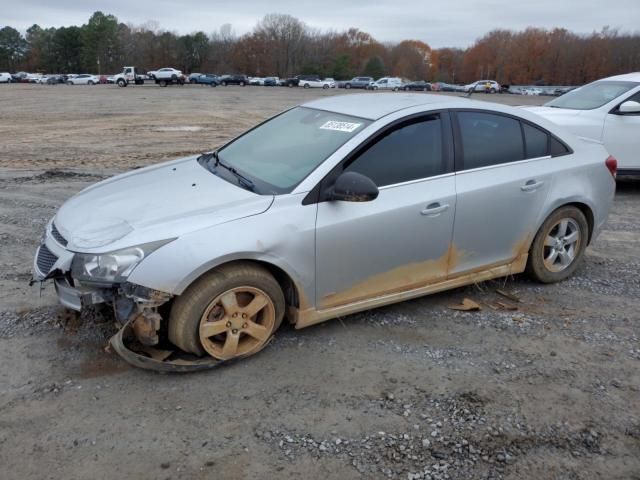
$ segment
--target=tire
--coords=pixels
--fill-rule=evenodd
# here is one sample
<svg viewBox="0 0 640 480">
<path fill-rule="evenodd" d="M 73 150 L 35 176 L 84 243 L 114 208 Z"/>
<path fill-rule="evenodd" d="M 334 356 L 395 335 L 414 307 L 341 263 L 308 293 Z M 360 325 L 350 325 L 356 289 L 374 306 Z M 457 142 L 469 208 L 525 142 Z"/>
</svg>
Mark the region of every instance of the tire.
<svg viewBox="0 0 640 480">
<path fill-rule="evenodd" d="M 221 85 L 226 87 L 227 86 L 227 82 L 223 81 L 222 83 L 221 81 Z"/>
<path fill-rule="evenodd" d="M 190 79 L 189 83 L 191 84 L 195 84 L 197 83 L 195 79 Z"/>
<path fill-rule="evenodd" d="M 394 92 L 399 90 L 398 87 L 394 87 L 393 90 Z"/>
<path fill-rule="evenodd" d="M 324 90 L 329 89 L 329 85 L 328 84 L 324 84 L 323 87 Z"/>
<path fill-rule="evenodd" d="M 423 90 L 423 91 L 427 92 L 425 91 L 428 91 L 428 88 L 426 87 L 424 87 Z"/>
<path fill-rule="evenodd" d="M 94 82 L 90 80 L 89 82 L 88 80 L 88 85 L 94 85 L 95 83 Z"/>
<path fill-rule="evenodd" d="M 345 83 L 345 89 L 351 89 L 351 84 L 347 83 L 346 85 Z"/>
<path fill-rule="evenodd" d="M 306 84 L 306 82 L 303 86 L 303 88 L 307 89 L 310 88 L 309 84 Z"/>
<path fill-rule="evenodd" d="M 490 91 L 491 94 L 495 94 L 496 93 L 496 89 L 495 88 L 491 88 Z"/>
<path fill-rule="evenodd" d="M 210 87 L 216 87 L 217 85 L 215 82 L 211 82 L 210 85 Z"/>
<path fill-rule="evenodd" d="M 285 301 L 281 288 L 275 279 L 264 267 L 248 262 L 240 262 L 215 269 L 199 278 L 181 295 L 175 300 L 172 306 L 168 326 L 169 340 L 183 350 L 198 355 L 209 354 L 215 358 L 224 359 L 248 356 L 262 349 L 269 341 L 281 323 L 285 312 Z M 248 296 L 255 293 L 254 299 L 259 296 L 268 302 L 253 316 L 244 320 L 237 311 L 232 314 L 220 298 L 231 295 L 237 300 L 236 309 L 240 302 L 235 292 L 243 289 L 252 291 L 250 293 L 240 292 L 247 301 L 244 308 L 253 300 Z M 222 354 L 219 343 L 225 344 L 234 333 L 240 340 L 235 343 L 239 348 L 243 341 L 250 343 L 238 349 L 236 355 Z M 268 331 L 263 330 L 264 340 L 258 341 L 243 331 L 248 324 L 254 325 L 260 321 Z M 208 338 L 201 336 L 201 326 L 211 322 L 213 316 L 213 323 L 221 322 L 219 326 L 223 328 L 216 336 Z"/>
<path fill-rule="evenodd" d="M 159 86 L 162 87 L 166 87 L 168 85 L 167 80 L 160 80 L 158 83 Z"/>
<path fill-rule="evenodd" d="M 120 87 L 125 87 L 127 86 L 127 82 L 123 79 L 119 79 L 117 82 L 117 85 Z"/>
<path fill-rule="evenodd" d="M 244 81 L 240 81 L 242 82 L 239 82 L 239 86 L 243 87 L 245 86 L 245 82 Z"/>
<path fill-rule="evenodd" d="M 71 81 L 67 81 L 67 85 L 73 85 L 75 84 Z"/>
<path fill-rule="evenodd" d="M 589 236 L 589 226 L 584 214 L 575 206 L 565 206 L 556 210 L 547 218 L 538 231 L 530 248 L 526 271 L 534 278 L 543 283 L 553 283 L 561 281 L 572 275 L 579 266 L 583 259 Z M 566 241 L 577 232 L 575 242 Z M 566 227 L 562 226 L 566 223 Z"/>
</svg>

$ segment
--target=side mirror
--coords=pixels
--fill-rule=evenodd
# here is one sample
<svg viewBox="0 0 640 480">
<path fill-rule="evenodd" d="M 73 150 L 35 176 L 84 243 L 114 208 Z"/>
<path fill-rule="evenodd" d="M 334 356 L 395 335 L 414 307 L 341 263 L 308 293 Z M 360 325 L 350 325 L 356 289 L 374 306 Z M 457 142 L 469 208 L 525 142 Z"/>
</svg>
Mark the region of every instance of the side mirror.
<svg viewBox="0 0 640 480">
<path fill-rule="evenodd" d="M 618 111 L 619 113 L 626 114 L 635 114 L 640 113 L 640 103 L 635 101 L 626 101 L 619 106 Z"/>
<path fill-rule="evenodd" d="M 330 199 L 335 200 L 353 202 L 364 202 L 371 201 L 377 198 L 379 191 L 377 186 L 371 179 L 364 175 L 354 172 L 344 172 L 337 178 L 330 194 Z"/>
</svg>

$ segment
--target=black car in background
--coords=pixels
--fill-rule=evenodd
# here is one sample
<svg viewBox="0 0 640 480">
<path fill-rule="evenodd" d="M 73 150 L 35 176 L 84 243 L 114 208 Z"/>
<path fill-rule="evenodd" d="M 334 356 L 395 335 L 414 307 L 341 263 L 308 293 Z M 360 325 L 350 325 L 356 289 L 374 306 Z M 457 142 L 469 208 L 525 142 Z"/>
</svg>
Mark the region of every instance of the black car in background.
<svg viewBox="0 0 640 480">
<path fill-rule="evenodd" d="M 46 83 L 47 85 L 64 84 L 67 82 L 67 76 L 65 75 L 52 75 L 47 78 Z"/>
<path fill-rule="evenodd" d="M 295 87 L 299 86 L 300 81 L 308 80 L 309 81 L 320 81 L 320 77 L 317 75 L 299 75 L 294 77 L 285 79 L 280 82 L 281 86 L 291 87 Z"/>
<path fill-rule="evenodd" d="M 416 81 L 408 83 L 405 84 L 402 88 L 403 90 L 408 91 L 432 91 L 432 85 L 428 82 L 420 80 L 421 81 Z"/>
<path fill-rule="evenodd" d="M 245 75 L 233 74 L 231 75 L 223 75 L 218 78 L 219 84 L 223 86 L 232 85 L 238 85 L 243 87 L 249 84 L 248 77 Z"/>
</svg>

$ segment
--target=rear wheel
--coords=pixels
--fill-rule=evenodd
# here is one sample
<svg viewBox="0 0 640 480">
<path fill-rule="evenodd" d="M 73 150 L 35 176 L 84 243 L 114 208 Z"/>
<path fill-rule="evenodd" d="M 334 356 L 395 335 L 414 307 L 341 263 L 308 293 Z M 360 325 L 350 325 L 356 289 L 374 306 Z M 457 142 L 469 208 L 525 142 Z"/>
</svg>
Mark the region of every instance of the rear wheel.
<svg viewBox="0 0 640 480">
<path fill-rule="evenodd" d="M 227 82 L 223 81 L 222 83 L 221 81 L 221 85 L 226 87 L 227 86 Z"/>
<path fill-rule="evenodd" d="M 239 84 L 239 86 L 243 87 L 245 86 L 245 82 L 244 81 L 240 81 Z"/>
<path fill-rule="evenodd" d="M 566 279 L 574 273 L 583 259 L 589 235 L 589 225 L 584 215 L 577 207 L 567 206 L 557 210 L 547 218 L 536 235 L 530 249 L 527 267 L 527 271 L 537 280 L 544 283 L 553 283 Z"/>
<path fill-rule="evenodd" d="M 167 85 L 167 81 L 165 80 L 160 80 L 158 83 L 160 87 L 166 87 Z"/>
<path fill-rule="evenodd" d="M 351 84 L 346 83 L 348 84 L 345 85 L 345 89 L 351 89 Z"/>
<path fill-rule="evenodd" d="M 208 354 L 217 359 L 224 360 L 251 355 L 262 349 L 269 341 L 281 323 L 284 316 L 285 304 L 283 293 L 274 277 L 265 268 L 248 262 L 221 267 L 203 276 L 178 297 L 172 307 L 169 322 L 169 339 L 183 350 L 200 355 Z"/>
</svg>

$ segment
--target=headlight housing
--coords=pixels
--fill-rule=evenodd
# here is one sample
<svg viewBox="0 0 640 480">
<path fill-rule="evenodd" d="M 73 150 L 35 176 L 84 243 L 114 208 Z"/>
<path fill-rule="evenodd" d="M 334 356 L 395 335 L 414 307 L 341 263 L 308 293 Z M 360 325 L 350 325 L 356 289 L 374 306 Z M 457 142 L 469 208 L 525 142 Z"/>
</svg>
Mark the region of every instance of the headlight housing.
<svg viewBox="0 0 640 480">
<path fill-rule="evenodd" d="M 105 283 L 122 283 L 139 263 L 154 251 L 175 239 L 168 239 L 166 240 L 158 241 L 101 254 L 96 254 L 76 253 L 73 259 L 71 269 L 72 277 L 81 281 L 85 281 Z"/>
</svg>

